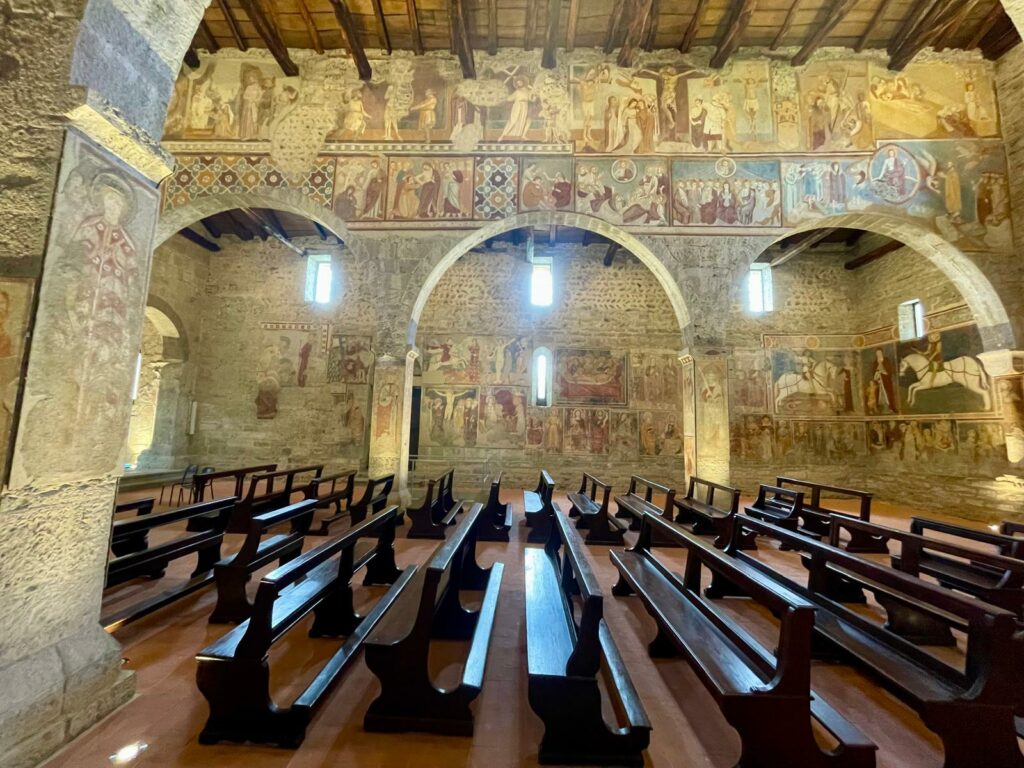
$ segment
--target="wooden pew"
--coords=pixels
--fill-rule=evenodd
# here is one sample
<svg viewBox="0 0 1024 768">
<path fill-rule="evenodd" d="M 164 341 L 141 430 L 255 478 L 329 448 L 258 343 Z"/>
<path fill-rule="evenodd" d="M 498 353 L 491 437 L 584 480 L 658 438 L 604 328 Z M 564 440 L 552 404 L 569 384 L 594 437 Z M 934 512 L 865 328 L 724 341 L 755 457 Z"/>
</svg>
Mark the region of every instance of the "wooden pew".
<svg viewBox="0 0 1024 768">
<path fill-rule="evenodd" d="M 294 748 L 303 742 L 306 728 L 337 682 L 362 650 L 367 636 L 388 612 L 409 584 L 417 568 L 413 566 L 402 572 L 395 566 L 393 546 L 398 507 L 391 507 L 307 552 L 263 577 L 258 587 L 252 617 L 197 654 L 197 685 L 209 704 L 210 715 L 198 739 L 202 745 L 224 741 L 268 743 Z M 309 633 L 311 637 L 347 637 L 303 692 L 289 705 L 281 708 L 271 700 L 269 650 L 310 613 L 316 615 Z M 357 615 L 353 608 L 352 577 L 365 564 L 364 584 L 392 585 L 364 618 Z M 376 537 L 376 543 L 362 542 L 365 537 Z"/>
<path fill-rule="evenodd" d="M 742 753 L 738 764 L 747 768 L 817 768 L 825 766 L 869 768 L 875 764 L 875 746 L 810 687 L 812 634 L 816 608 L 799 594 L 760 575 L 710 544 L 659 515 L 644 515 L 637 543 L 631 550 L 613 550 L 609 555 L 620 577 L 612 592 L 620 596 L 637 593 L 658 626 L 658 634 L 648 647 L 652 658 L 683 657 L 718 704 L 724 717 L 740 736 Z M 714 603 L 700 595 L 703 569 L 741 586 L 744 594 L 779 617 L 780 629 L 774 650 L 761 644 Z M 652 552 L 655 533 L 687 549 L 685 572 L 681 578 Z M 840 743 L 836 749 L 825 752 L 817 745 L 812 730 L 813 718 Z"/>
<path fill-rule="evenodd" d="M 1014 718 L 1016 665 L 1014 633 L 1017 625 L 1014 614 L 966 595 L 961 595 L 902 572 L 760 520 L 741 515 L 736 518 L 733 536 L 740 536 L 744 527 L 759 536 L 773 539 L 806 555 L 810 576 L 806 587 L 729 544 L 728 554 L 749 569 L 802 595 L 816 607 L 814 652 L 820 658 L 846 658 L 872 672 L 890 690 L 918 712 L 925 725 L 941 739 L 945 753 L 944 768 L 1020 768 L 1024 763 L 1017 741 Z M 837 584 L 856 583 L 877 593 L 941 614 L 962 625 L 966 634 L 965 664 L 948 663 L 829 596 Z M 736 592 L 736 585 L 725 579 L 710 586 L 711 594 L 719 596 Z"/>
<path fill-rule="evenodd" d="M 348 515 L 353 501 L 355 476 L 358 472 L 355 468 L 326 476 L 314 477 L 306 488 L 306 498 L 317 500 L 316 508 L 327 510 L 334 508 L 334 514 L 328 516 L 322 520 L 320 526 L 310 533 L 316 535 L 328 535 L 331 524 Z"/>
<path fill-rule="evenodd" d="M 277 463 L 273 463 L 215 472 L 197 472 L 193 480 L 196 497 L 199 501 L 205 500 L 205 495 L 208 490 L 212 493 L 214 482 L 220 479 L 233 478 L 235 485 L 233 495 L 238 498 L 242 498 L 245 487 L 244 481 L 248 475 L 265 472 L 274 472 L 277 468 Z"/>
<path fill-rule="evenodd" d="M 479 541 L 499 541 L 508 542 L 510 538 L 510 531 L 512 526 L 513 512 L 511 503 L 502 503 L 500 499 L 502 474 L 500 471 L 496 477 L 490 479 L 488 500 L 482 514 L 483 518 L 478 527 L 477 536 Z"/>
<path fill-rule="evenodd" d="M 383 477 L 367 479 L 367 483 L 359 500 L 353 502 L 349 507 L 351 524 L 354 525 L 363 521 L 370 515 L 378 512 L 387 507 L 388 498 L 392 490 L 395 478 L 394 473 Z M 400 512 L 398 518 L 398 525 L 404 521 L 404 513 Z"/>
<path fill-rule="evenodd" d="M 587 531 L 586 544 L 621 544 L 627 525 L 619 519 L 611 515 L 609 510 L 612 486 L 585 472 L 579 491 L 567 494 L 571 505 L 569 516 L 577 519 L 576 528 Z"/>
<path fill-rule="evenodd" d="M 228 529 L 228 533 L 248 533 L 249 523 L 252 517 L 266 511 L 290 504 L 292 493 L 301 493 L 305 496 L 310 482 L 296 484 L 296 476 L 312 473 L 312 479 L 322 476 L 323 465 L 310 465 L 290 469 L 259 473 L 251 477 L 248 493 L 236 506 L 230 518 Z M 259 492 L 261 485 L 264 491 Z"/>
<path fill-rule="evenodd" d="M 528 543 L 545 543 L 550 535 L 554 515 L 561 513 L 558 503 L 552 500 L 555 484 L 549 473 L 545 470 L 541 470 L 537 488 L 533 491 L 524 491 L 524 524 L 531 529 L 528 535 Z"/>
<path fill-rule="evenodd" d="M 802 524 L 798 527 L 799 532 L 820 540 L 829 538 L 830 520 L 834 515 L 855 516 L 864 521 L 870 521 L 872 494 L 867 492 L 787 477 L 777 477 L 776 483 L 778 487 L 787 487 L 805 490 L 804 504 L 800 512 Z M 845 546 L 846 551 L 858 553 L 874 553 L 887 554 L 886 542 L 866 537 L 859 531 L 850 531 L 850 539 Z M 827 507 L 821 503 L 821 492 L 857 499 L 858 511 L 854 514 Z M 811 495 L 808 502 L 807 491 Z"/>
<path fill-rule="evenodd" d="M 220 558 L 220 550 L 228 518 L 235 502 L 234 497 L 191 505 L 170 511 L 114 522 L 111 541 L 137 540 L 141 534 L 164 526 L 199 517 L 213 516 L 214 523 L 205 530 L 184 535 L 171 541 L 111 559 L 107 565 L 106 588 L 112 587 L 138 577 L 161 578 L 169 562 L 193 554 L 197 554 L 197 564 L 190 576 L 189 581 L 100 618 L 102 625 L 110 632 L 160 609 L 211 584 L 213 580 L 212 569 Z"/>
<path fill-rule="evenodd" d="M 144 528 L 132 534 L 126 534 L 118 530 L 116 526 L 116 515 L 135 511 L 137 517 L 148 515 L 152 513 L 156 502 L 156 498 L 148 497 L 129 501 L 116 503 L 114 511 L 115 517 L 115 524 L 110 548 L 114 555 L 119 557 L 128 554 L 145 550 L 148 546 L 148 529 Z"/>
<path fill-rule="evenodd" d="M 445 509 L 443 491 L 447 477 L 451 476 L 452 472 L 447 472 L 438 478 L 429 480 L 425 496 L 421 504 L 406 509 L 406 515 L 410 521 L 410 527 L 406 534 L 408 538 L 445 539 L 445 532 L 448 527 L 455 524 L 456 515 L 462 511 L 462 506 L 461 502 L 449 510 Z"/>
<path fill-rule="evenodd" d="M 458 514 L 463 510 L 462 502 L 454 498 L 453 490 L 454 482 L 454 467 L 442 476 L 439 491 L 443 509 L 446 515 L 456 509 Z"/>
<path fill-rule="evenodd" d="M 995 548 L 1000 555 L 1017 559 L 1024 559 L 1024 539 L 1002 533 L 979 529 L 915 516 L 911 518 L 910 531 L 914 533 L 927 536 L 929 531 L 973 542 L 989 545 Z M 1005 521 L 999 528 L 1007 524 Z"/>
<path fill-rule="evenodd" d="M 1024 536 L 1024 522 L 1007 520 L 1002 522 L 999 527 L 999 533 L 1003 535 L 1015 537 Z"/>
<path fill-rule="evenodd" d="M 837 515 L 832 519 L 829 542 L 834 547 L 844 532 L 859 531 L 861 535 L 898 543 L 900 552 L 891 556 L 892 567 L 913 576 L 927 575 L 937 580 L 941 586 L 977 597 L 986 602 L 1012 612 L 1020 618 L 1024 618 L 1024 561 L 995 554 L 947 540 L 931 538 L 915 533 Z M 948 627 L 960 628 L 941 613 L 896 605 L 891 607 L 880 601 L 887 611 L 891 609 L 890 622 L 894 631 L 919 644 L 954 645 L 955 641 Z M 858 601 L 858 592 L 854 590 L 850 602 Z"/>
<path fill-rule="evenodd" d="M 615 514 L 616 518 L 630 521 L 629 530 L 639 530 L 643 514 L 648 513 L 663 515 L 672 520 L 676 491 L 670 487 L 635 475 L 630 477 L 630 483 L 626 495 L 618 495 L 613 498 L 619 510 Z M 653 500 L 655 493 L 661 494 L 664 499 L 663 504 L 659 507 Z M 637 493 L 638 486 L 643 486 L 643 495 Z"/>
<path fill-rule="evenodd" d="M 803 508 L 804 496 L 803 492 L 760 484 L 757 497 L 754 503 L 744 508 L 744 513 L 749 516 L 766 521 L 790 531 L 796 531 L 799 525 L 800 516 Z M 756 549 L 756 539 L 752 537 L 743 544 L 749 549 Z"/>
<path fill-rule="evenodd" d="M 643 752 L 649 744 L 651 725 L 612 636 L 603 618 L 603 593 L 583 551 L 582 541 L 565 516 L 556 515 L 550 538 L 543 548 L 525 549 L 525 598 L 529 704 L 546 726 L 539 750 L 540 764 L 625 765 L 643 766 Z M 609 727 L 603 719 L 601 687 L 598 676 L 603 668 L 605 687 L 612 698 L 613 710 L 624 714 L 622 726 Z M 573 610 L 578 595 L 579 609 Z"/>
<path fill-rule="evenodd" d="M 675 499 L 676 514 L 675 521 L 686 526 L 696 535 L 715 535 L 714 546 L 724 548 L 728 542 L 733 518 L 738 512 L 741 493 L 739 489 L 717 483 L 695 476 L 690 476 L 686 497 Z M 725 497 L 725 502 L 720 501 L 716 507 L 716 492 Z M 704 489 L 698 498 L 698 485 Z"/>
<path fill-rule="evenodd" d="M 301 554 L 305 537 L 312 523 L 316 502 L 312 500 L 303 501 L 257 515 L 250 520 L 250 526 L 242 546 L 236 554 L 217 563 L 214 568 L 214 576 L 217 587 L 217 602 L 209 619 L 210 623 L 239 623 L 250 617 L 253 607 L 247 595 L 246 586 L 252 573 L 266 566 L 276 559 L 281 566 Z M 286 524 L 290 526 L 289 532 L 277 534 L 264 539 L 264 535 L 273 529 Z"/>
<path fill-rule="evenodd" d="M 364 727 L 369 731 L 393 732 L 415 730 L 451 735 L 471 736 L 473 731 L 473 715 L 469 706 L 481 691 L 503 569 L 502 563 L 496 563 L 489 569 L 481 569 L 476 562 L 476 528 L 482 516 L 482 504 L 475 503 L 417 574 L 410 587 L 399 596 L 392 608 L 366 640 L 366 664 L 380 681 L 381 693 L 371 704 L 364 718 Z M 430 644 L 432 639 L 471 641 L 460 682 L 453 688 L 444 691 L 434 686 L 429 673 Z M 483 591 L 479 610 L 469 611 L 462 606 L 460 595 L 465 590 Z"/>
</svg>

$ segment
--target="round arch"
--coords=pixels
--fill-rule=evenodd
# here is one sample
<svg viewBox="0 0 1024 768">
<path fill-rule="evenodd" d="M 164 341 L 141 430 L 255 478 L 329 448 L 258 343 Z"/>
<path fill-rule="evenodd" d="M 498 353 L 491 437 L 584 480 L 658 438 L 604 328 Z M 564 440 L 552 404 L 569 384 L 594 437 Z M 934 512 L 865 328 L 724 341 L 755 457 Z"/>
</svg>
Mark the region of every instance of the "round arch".
<svg viewBox="0 0 1024 768">
<path fill-rule="evenodd" d="M 204 218 L 229 210 L 241 208 L 264 208 L 278 210 L 308 218 L 336 234 L 350 250 L 358 250 L 358 237 L 353 236 L 346 222 L 329 209 L 320 205 L 298 190 L 266 188 L 257 192 L 237 193 L 225 193 L 201 197 L 188 204 L 165 211 L 158 222 L 154 242 L 154 248 L 158 247 L 177 232 L 194 224 Z"/>
<path fill-rule="evenodd" d="M 857 213 L 830 216 L 806 222 L 792 229 L 785 235 L 776 239 L 773 244 L 799 233 L 829 228 L 857 229 L 886 236 L 902 243 L 925 258 L 941 271 L 959 291 L 977 319 L 980 328 L 999 329 L 994 340 L 984 333 L 986 352 L 991 348 L 1015 347 L 1015 341 L 1011 324 L 1003 302 L 994 286 L 981 269 L 970 257 L 937 233 L 910 219 L 882 214 L 870 214 Z"/>
<path fill-rule="evenodd" d="M 691 316 L 685 299 L 677 282 L 661 260 L 639 239 L 620 228 L 603 220 L 584 214 L 548 211 L 521 214 L 494 222 L 473 231 L 453 246 L 429 273 L 423 282 L 413 305 L 407 335 L 407 342 L 410 347 L 415 346 L 419 321 L 430 294 L 450 267 L 464 255 L 488 240 L 507 232 L 526 227 L 544 227 L 553 225 L 577 228 L 606 237 L 634 255 L 652 272 L 665 292 L 673 308 L 680 329 L 681 349 L 686 347 L 685 341 L 691 322 Z"/>
<path fill-rule="evenodd" d="M 189 356 L 189 339 L 183 321 L 168 302 L 158 296 L 149 293 L 145 313 L 146 319 L 153 323 L 157 330 L 163 337 L 177 340 L 177 351 L 181 362 L 187 361 Z"/>
</svg>

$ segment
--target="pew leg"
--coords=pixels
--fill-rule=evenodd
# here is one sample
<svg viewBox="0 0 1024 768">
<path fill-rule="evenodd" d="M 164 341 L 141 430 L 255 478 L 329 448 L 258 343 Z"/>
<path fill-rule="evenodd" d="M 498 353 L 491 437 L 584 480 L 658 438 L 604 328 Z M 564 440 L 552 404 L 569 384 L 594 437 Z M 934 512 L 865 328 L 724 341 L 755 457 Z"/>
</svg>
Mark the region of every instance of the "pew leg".
<svg viewBox="0 0 1024 768">
<path fill-rule="evenodd" d="M 248 618 L 251 612 L 251 607 L 246 591 L 246 584 L 249 579 L 249 575 L 240 569 L 215 569 L 215 578 L 217 590 L 217 601 L 214 609 L 209 618 L 209 624 L 239 623 Z"/>
<path fill-rule="evenodd" d="M 850 532 L 850 538 L 845 547 L 846 551 L 853 553 L 862 553 L 889 554 L 887 543 L 887 538 L 872 536 L 864 532 L 855 530 Z"/>
<path fill-rule="evenodd" d="M 310 637 L 336 637 L 350 635 L 363 619 L 355 613 L 352 589 L 348 584 L 344 584 L 326 596 L 313 608 L 314 620 L 309 633 Z"/>
<path fill-rule="evenodd" d="M 633 589 L 626 579 L 620 573 L 617 581 L 612 588 L 612 594 L 619 597 L 623 597 L 632 595 L 635 593 Z"/>
<path fill-rule="evenodd" d="M 956 641 L 947 623 L 937 619 L 880 593 L 876 593 L 876 599 L 886 611 L 887 619 L 884 628 L 917 645 L 931 645 L 951 647 L 956 645 Z"/>
<path fill-rule="evenodd" d="M 549 537 L 553 523 L 549 514 L 537 513 L 532 519 L 530 523 L 530 531 L 528 535 L 528 543 L 546 543 Z"/>
<path fill-rule="evenodd" d="M 610 730 L 602 718 L 600 690 L 596 678 L 556 678 L 534 675 L 529 678 L 528 697 L 531 708 L 544 723 L 544 733 L 539 747 L 538 760 L 540 764 L 620 766 L 642 766 L 644 762 L 642 753 L 649 743 L 649 731 L 645 729 Z"/>
<path fill-rule="evenodd" d="M 304 715 L 289 709 L 279 709 L 272 701 L 269 690 L 269 668 L 265 660 L 199 658 L 196 683 L 210 706 L 210 715 L 199 737 L 200 744 L 209 745 L 222 741 L 266 743 L 292 748 L 298 747 L 303 740 L 308 722 Z"/>
<path fill-rule="evenodd" d="M 814 738 L 811 722 L 809 697 L 775 697 L 758 699 L 750 696 L 729 697 L 722 703 L 721 710 L 726 719 L 739 733 L 742 749 L 737 768 L 819 768 L 827 763 Z"/>
<path fill-rule="evenodd" d="M 364 578 L 362 582 L 364 586 L 383 585 L 393 584 L 401 574 L 401 570 L 396 566 L 393 546 L 379 547 L 374 556 L 366 565 Z"/>
<path fill-rule="evenodd" d="M 199 550 L 197 564 L 195 569 L 189 576 L 193 578 L 209 573 L 221 558 L 219 541 L 216 546 Z"/>
<path fill-rule="evenodd" d="M 672 658 L 679 657 L 680 654 L 675 644 L 669 635 L 663 631 L 659 623 L 657 634 L 653 640 L 648 645 L 648 653 L 651 658 Z"/>
<path fill-rule="evenodd" d="M 1016 736 L 1012 708 L 1008 706 L 986 706 L 973 703 L 969 706 L 952 702 L 945 704 L 935 704 L 921 712 L 922 718 L 926 725 L 938 735 L 942 741 L 944 750 L 943 768 L 1021 768 L 1024 762 Z"/>
<path fill-rule="evenodd" d="M 862 587 L 857 583 L 845 578 L 833 571 L 825 568 L 824 587 L 821 592 L 825 596 L 840 603 L 865 604 L 867 600 Z"/>
<path fill-rule="evenodd" d="M 727 597 L 744 597 L 748 596 L 731 581 L 716 572 L 713 572 L 711 584 L 704 591 L 705 598 L 716 599 Z"/>
</svg>

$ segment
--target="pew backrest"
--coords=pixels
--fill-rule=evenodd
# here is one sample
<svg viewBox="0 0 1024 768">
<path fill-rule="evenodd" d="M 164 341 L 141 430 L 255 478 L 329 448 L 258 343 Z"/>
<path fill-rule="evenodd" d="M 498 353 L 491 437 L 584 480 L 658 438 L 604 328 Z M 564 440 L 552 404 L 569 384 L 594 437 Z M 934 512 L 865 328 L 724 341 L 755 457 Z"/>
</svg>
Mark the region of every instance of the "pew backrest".
<svg viewBox="0 0 1024 768">
<path fill-rule="evenodd" d="M 573 609 L 568 610 L 573 637 L 574 649 L 567 661 L 565 673 L 570 676 L 595 677 L 600 667 L 601 651 L 599 639 L 599 626 L 603 618 L 603 592 L 584 552 L 581 540 L 565 515 L 555 515 L 550 537 L 545 544 L 545 551 L 558 563 L 561 576 L 561 586 L 566 600 L 572 602 L 573 596 L 578 595 L 581 606 L 577 620 Z"/>
<path fill-rule="evenodd" d="M 850 514 L 839 510 L 824 507 L 821 503 L 821 496 L 823 492 L 836 496 L 843 496 L 856 499 L 858 504 L 858 516 L 863 520 L 869 520 L 873 493 L 863 491 L 788 477 L 780 476 L 775 479 L 778 488 L 805 489 L 805 499 L 804 508 L 812 511 L 829 514 Z M 806 492 L 810 494 L 809 499 Z"/>
<path fill-rule="evenodd" d="M 1018 559 L 1024 558 L 1024 540 L 1005 534 L 971 528 L 964 526 L 915 516 L 911 518 L 910 532 L 914 534 L 926 536 L 929 531 L 979 543 L 990 545 L 996 548 L 1001 555 Z"/>
<path fill-rule="evenodd" d="M 734 514 L 738 512 L 741 493 L 739 489 L 714 482 L 691 474 L 689 481 L 685 500 L 694 500 L 715 508 L 723 512 Z M 718 493 L 727 497 L 726 504 L 716 504 L 716 497 Z M 698 485 L 704 489 L 703 498 L 698 498 Z"/>
</svg>

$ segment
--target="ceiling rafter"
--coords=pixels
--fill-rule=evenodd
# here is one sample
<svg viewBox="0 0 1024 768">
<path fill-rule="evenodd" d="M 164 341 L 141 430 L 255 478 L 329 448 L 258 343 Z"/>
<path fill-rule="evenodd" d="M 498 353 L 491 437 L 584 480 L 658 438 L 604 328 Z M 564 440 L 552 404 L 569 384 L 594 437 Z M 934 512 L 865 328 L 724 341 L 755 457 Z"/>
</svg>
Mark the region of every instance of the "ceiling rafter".
<svg viewBox="0 0 1024 768">
<path fill-rule="evenodd" d="M 575 48 L 576 34 L 579 20 L 580 0 L 570 0 L 568 12 L 566 35 L 566 50 L 572 52 Z"/>
<path fill-rule="evenodd" d="M 833 0 L 832 5 L 827 10 L 827 16 L 816 28 L 792 60 L 793 66 L 801 66 L 805 64 L 828 36 L 856 5 L 859 0 Z"/>
<path fill-rule="evenodd" d="M 554 69 L 557 63 L 556 50 L 557 46 L 560 17 L 561 0 L 547 0 L 547 16 L 545 30 L 545 37 L 542 64 L 543 68 Z"/>
<path fill-rule="evenodd" d="M 779 30 L 776 36 L 770 45 L 770 50 L 775 50 L 782 45 L 791 28 L 800 9 L 801 0 L 793 0 L 782 25 Z"/>
<path fill-rule="evenodd" d="M 423 55 L 425 50 L 419 25 L 418 12 L 415 4 L 415 0 L 406 0 L 407 14 L 412 42 L 412 49 L 416 55 Z"/>
<path fill-rule="evenodd" d="M 476 79 L 476 74 L 474 56 L 468 33 L 464 4 L 464 0 L 450 0 L 451 21 L 453 42 L 462 68 L 463 76 L 468 79 Z"/>
<path fill-rule="evenodd" d="M 392 52 L 392 45 L 388 28 L 382 5 L 381 0 L 372 0 L 372 4 L 377 26 L 377 30 L 380 46 L 389 56 Z"/>
<path fill-rule="evenodd" d="M 727 30 L 710 62 L 711 67 L 717 69 L 722 68 L 741 43 L 744 34 L 749 24 L 752 14 L 756 9 L 758 0 L 742 0 L 742 2 L 736 5 Z"/>
<path fill-rule="evenodd" d="M 217 6 L 221 12 L 228 27 L 231 35 L 238 49 L 243 52 L 248 50 L 248 46 L 245 41 L 241 33 L 238 23 L 226 1 L 227 0 L 216 0 Z"/>
<path fill-rule="evenodd" d="M 618 55 L 617 63 L 622 67 L 631 67 L 635 49 L 642 44 L 643 33 L 646 28 L 653 9 L 654 0 L 625 0 L 624 5 L 629 2 L 630 8 L 630 19 L 625 39 Z"/>
<path fill-rule="evenodd" d="M 496 55 L 498 48 L 498 13 L 497 0 L 488 0 L 488 51 L 491 56 Z"/>
<path fill-rule="evenodd" d="M 694 12 L 689 22 L 679 47 L 680 52 L 685 54 L 689 52 L 700 28 L 706 8 L 709 0 L 697 0 Z"/>
<path fill-rule="evenodd" d="M 341 27 L 350 53 L 355 63 L 358 72 L 359 78 L 365 81 L 372 78 L 372 70 L 361 42 L 350 10 L 345 0 L 330 0 L 336 17 Z"/>
<path fill-rule="evenodd" d="M 894 0 L 883 0 L 872 17 L 867 27 L 855 45 L 854 50 L 858 52 L 864 50 L 879 24 L 884 20 Z"/>
<path fill-rule="evenodd" d="M 303 22 L 311 41 L 313 49 L 319 54 L 324 54 L 324 49 L 319 30 L 309 10 L 305 0 L 296 0 L 296 4 Z"/>
<path fill-rule="evenodd" d="M 289 77 L 299 76 L 299 69 L 290 57 L 287 47 L 280 36 L 277 25 L 266 15 L 258 0 L 239 0 L 239 4 L 255 27 L 258 35 L 263 41 L 277 62 L 284 74 Z"/>
</svg>

